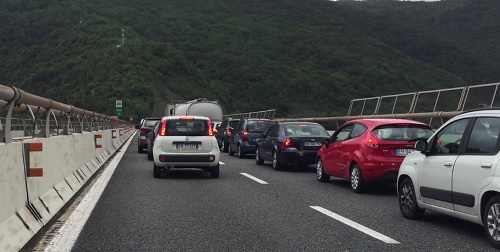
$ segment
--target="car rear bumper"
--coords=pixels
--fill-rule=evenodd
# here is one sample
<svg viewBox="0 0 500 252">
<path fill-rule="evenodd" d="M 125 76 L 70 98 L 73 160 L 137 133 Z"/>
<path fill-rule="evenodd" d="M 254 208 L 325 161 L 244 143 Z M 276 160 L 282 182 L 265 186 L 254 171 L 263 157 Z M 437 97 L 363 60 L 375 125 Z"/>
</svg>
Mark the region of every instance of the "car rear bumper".
<svg viewBox="0 0 500 252">
<path fill-rule="evenodd" d="M 316 163 L 317 155 L 317 150 L 298 150 L 294 148 L 295 149 L 287 149 L 289 150 L 282 149 L 281 152 L 278 157 L 280 162 L 284 164 L 292 165 L 303 164 L 312 164 Z"/>
<path fill-rule="evenodd" d="M 210 153 L 196 154 L 188 153 L 174 154 L 162 153 L 154 156 L 155 165 L 163 167 L 178 168 L 195 168 L 214 167 L 219 164 L 219 156 L 214 153 Z"/>
<path fill-rule="evenodd" d="M 374 181 L 386 183 L 393 183 L 397 181 L 397 177 L 401 163 L 402 162 L 381 162 L 379 163 L 371 163 L 365 164 L 361 167 L 364 180 L 374 182 Z"/>
<path fill-rule="evenodd" d="M 240 150 L 242 154 L 255 154 L 256 150 L 256 145 L 249 144 L 245 142 L 240 145 Z"/>
</svg>

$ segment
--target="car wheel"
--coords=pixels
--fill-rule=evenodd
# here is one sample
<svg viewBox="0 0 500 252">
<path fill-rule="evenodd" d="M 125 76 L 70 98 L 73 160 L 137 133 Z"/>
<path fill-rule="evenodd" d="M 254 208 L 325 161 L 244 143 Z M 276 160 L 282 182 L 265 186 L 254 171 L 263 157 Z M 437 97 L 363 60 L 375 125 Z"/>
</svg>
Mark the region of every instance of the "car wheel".
<svg viewBox="0 0 500 252">
<path fill-rule="evenodd" d="M 153 174 L 154 178 L 161 178 L 162 170 L 162 168 L 158 166 L 155 165 L 157 164 L 153 164 L 154 168 L 153 166 Z"/>
<path fill-rule="evenodd" d="M 240 145 L 238 145 L 237 148 L 237 155 L 241 160 L 244 156 L 244 154 L 242 154 Z"/>
<path fill-rule="evenodd" d="M 365 186 L 365 182 L 363 179 L 359 166 L 356 164 L 354 164 L 351 169 L 350 176 L 351 187 L 354 192 L 357 193 L 362 193 Z"/>
<path fill-rule="evenodd" d="M 500 196 L 498 195 L 491 198 L 488 202 L 484 210 L 483 219 L 483 225 L 488 239 L 491 245 L 496 248 L 500 248 Z"/>
<path fill-rule="evenodd" d="M 210 168 L 210 174 L 211 178 L 218 178 L 219 176 L 219 163 L 217 166 L 213 167 Z"/>
<path fill-rule="evenodd" d="M 233 150 L 232 152 L 231 144 L 230 143 L 228 152 L 229 156 L 233 156 L 234 154 Z"/>
<path fill-rule="evenodd" d="M 143 148 L 139 146 L 138 147 L 138 153 L 143 153 Z"/>
<path fill-rule="evenodd" d="M 148 160 L 153 160 L 153 153 L 149 151 L 148 152 L 147 157 L 148 155 Z"/>
<path fill-rule="evenodd" d="M 329 176 L 326 174 L 325 174 L 322 161 L 320 158 L 317 162 L 316 166 L 316 170 L 317 180 L 320 182 L 326 182 L 330 180 L 330 176 Z"/>
<path fill-rule="evenodd" d="M 420 209 L 417 203 L 416 198 L 416 193 L 414 189 L 414 186 L 410 178 L 406 178 L 399 184 L 398 193 L 399 202 L 400 210 L 403 216 L 404 217 L 410 219 L 421 219 L 425 211 L 424 209 Z"/>
<path fill-rule="evenodd" d="M 277 156 L 277 151 L 273 151 L 272 158 L 272 165 L 274 170 L 278 170 L 277 171 L 282 169 L 282 166 L 279 161 L 278 154 Z"/>
<path fill-rule="evenodd" d="M 255 161 L 257 165 L 261 165 L 264 164 L 264 160 L 260 157 L 260 154 L 258 148 L 256 149 L 256 153 L 255 157 L 256 155 Z"/>
</svg>

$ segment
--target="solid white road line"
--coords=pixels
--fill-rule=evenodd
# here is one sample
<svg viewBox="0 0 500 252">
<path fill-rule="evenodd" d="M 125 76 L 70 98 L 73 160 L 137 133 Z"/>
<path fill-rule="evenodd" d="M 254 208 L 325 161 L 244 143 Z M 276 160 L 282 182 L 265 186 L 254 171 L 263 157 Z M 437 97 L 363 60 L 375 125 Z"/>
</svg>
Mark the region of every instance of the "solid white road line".
<svg viewBox="0 0 500 252">
<path fill-rule="evenodd" d="M 109 181 L 119 162 L 122 158 L 131 142 L 134 139 L 135 133 L 134 133 L 112 160 L 92 187 L 61 228 L 44 250 L 46 252 L 53 252 L 71 251 L 72 248 L 96 204 Z"/>
<path fill-rule="evenodd" d="M 268 184 L 268 183 L 260 179 L 246 173 L 240 173 L 240 174 L 249 178 L 261 184 Z"/>
<path fill-rule="evenodd" d="M 312 208 L 326 215 L 339 221 L 360 231 L 377 239 L 389 244 L 400 244 L 399 242 L 393 239 L 373 230 L 355 222 L 348 219 L 319 206 L 309 206 Z"/>
</svg>

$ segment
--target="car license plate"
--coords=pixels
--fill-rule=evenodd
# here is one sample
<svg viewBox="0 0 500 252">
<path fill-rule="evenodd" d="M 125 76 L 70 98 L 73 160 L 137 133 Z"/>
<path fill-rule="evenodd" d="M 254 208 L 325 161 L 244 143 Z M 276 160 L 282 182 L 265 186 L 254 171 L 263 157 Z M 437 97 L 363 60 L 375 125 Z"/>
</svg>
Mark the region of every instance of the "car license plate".
<svg viewBox="0 0 500 252">
<path fill-rule="evenodd" d="M 305 142 L 305 144 L 303 145 L 308 146 L 322 146 L 322 143 L 320 142 Z"/>
<path fill-rule="evenodd" d="M 176 148 L 179 149 L 198 149 L 198 144 L 184 144 L 180 143 L 182 144 L 176 144 Z"/>
<path fill-rule="evenodd" d="M 414 149 L 396 149 L 395 152 L 396 156 L 405 156 L 414 151 Z"/>
</svg>

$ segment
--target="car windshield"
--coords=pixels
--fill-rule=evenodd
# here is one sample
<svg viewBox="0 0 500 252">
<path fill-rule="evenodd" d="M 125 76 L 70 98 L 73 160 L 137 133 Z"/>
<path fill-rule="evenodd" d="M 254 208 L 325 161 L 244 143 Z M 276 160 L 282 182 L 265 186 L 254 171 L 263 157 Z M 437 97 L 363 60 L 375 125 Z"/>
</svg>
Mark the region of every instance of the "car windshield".
<svg viewBox="0 0 500 252">
<path fill-rule="evenodd" d="M 424 125 L 412 124 L 395 124 L 391 125 L 387 125 L 379 126 L 371 132 L 380 139 L 384 140 L 395 141 L 407 141 L 426 140 L 433 134 L 432 130 L 428 127 Z"/>
<path fill-rule="evenodd" d="M 266 132 L 274 123 L 273 121 L 267 120 L 249 120 L 247 123 L 247 128 L 248 132 L 253 133 L 259 133 Z"/>
<path fill-rule="evenodd" d="M 234 128 L 235 128 L 239 121 L 237 120 L 233 120 L 235 121 L 229 121 L 229 127 Z"/>
<path fill-rule="evenodd" d="M 289 124 L 284 126 L 284 131 L 286 136 L 317 136 L 328 137 L 329 135 L 327 131 L 325 130 L 323 126 L 314 124 Z"/>
<path fill-rule="evenodd" d="M 166 136 L 208 136 L 209 134 L 208 128 L 209 129 L 207 120 L 199 119 L 182 120 L 180 119 L 171 119 L 166 122 L 167 125 Z"/>
</svg>

